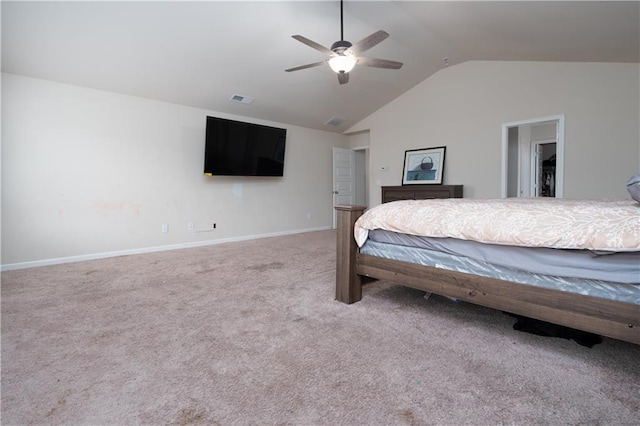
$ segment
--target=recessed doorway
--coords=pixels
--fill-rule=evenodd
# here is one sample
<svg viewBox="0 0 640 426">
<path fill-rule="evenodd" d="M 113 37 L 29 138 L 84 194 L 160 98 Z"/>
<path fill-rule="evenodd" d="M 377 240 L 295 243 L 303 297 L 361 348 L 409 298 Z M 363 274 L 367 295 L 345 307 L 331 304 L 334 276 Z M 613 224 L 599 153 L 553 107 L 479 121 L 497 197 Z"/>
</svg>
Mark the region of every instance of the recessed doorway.
<svg viewBox="0 0 640 426">
<path fill-rule="evenodd" d="M 564 115 L 560 115 L 502 124 L 502 197 L 563 197 L 564 141 Z"/>
<path fill-rule="evenodd" d="M 367 190 L 368 186 L 367 175 L 369 151 L 367 147 L 349 149 L 345 148 L 333 147 L 333 205 L 368 205 L 368 197 Z M 337 225 L 337 218 L 335 209 L 333 209 L 333 228 L 336 229 Z"/>
</svg>

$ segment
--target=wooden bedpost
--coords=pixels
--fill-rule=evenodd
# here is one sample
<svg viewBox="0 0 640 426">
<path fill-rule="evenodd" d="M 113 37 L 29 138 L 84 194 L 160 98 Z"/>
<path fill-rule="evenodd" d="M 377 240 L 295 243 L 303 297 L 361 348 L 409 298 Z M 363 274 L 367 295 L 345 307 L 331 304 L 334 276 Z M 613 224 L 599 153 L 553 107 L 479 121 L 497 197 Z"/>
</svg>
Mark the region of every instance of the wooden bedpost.
<svg viewBox="0 0 640 426">
<path fill-rule="evenodd" d="M 336 205 L 335 208 L 337 212 L 337 241 L 336 264 L 336 300 L 349 304 L 360 301 L 362 296 L 362 280 L 360 276 L 356 274 L 356 270 L 355 266 L 357 250 L 357 245 L 355 241 L 353 232 L 355 222 L 363 213 L 365 206 L 353 205 Z"/>
</svg>

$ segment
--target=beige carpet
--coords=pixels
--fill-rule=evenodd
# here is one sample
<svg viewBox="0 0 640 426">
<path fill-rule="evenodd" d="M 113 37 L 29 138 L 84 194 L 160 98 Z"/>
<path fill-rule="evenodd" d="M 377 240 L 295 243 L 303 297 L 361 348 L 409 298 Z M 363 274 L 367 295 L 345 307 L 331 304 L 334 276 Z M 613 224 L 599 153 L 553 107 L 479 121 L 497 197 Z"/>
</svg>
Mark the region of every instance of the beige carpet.
<svg viewBox="0 0 640 426">
<path fill-rule="evenodd" d="M 2 274 L 2 410 L 1 424 L 300 424 L 339 425 L 426 424 L 536 424 L 640 424 L 640 346 L 609 339 L 589 350 L 568 340 L 535 336 L 511 329 L 514 319 L 496 311 L 433 296 L 427 300 L 421 292 L 379 282 L 365 288 L 363 301 L 350 306 L 334 301 L 335 232 L 321 232 L 6 272 Z"/>
</svg>

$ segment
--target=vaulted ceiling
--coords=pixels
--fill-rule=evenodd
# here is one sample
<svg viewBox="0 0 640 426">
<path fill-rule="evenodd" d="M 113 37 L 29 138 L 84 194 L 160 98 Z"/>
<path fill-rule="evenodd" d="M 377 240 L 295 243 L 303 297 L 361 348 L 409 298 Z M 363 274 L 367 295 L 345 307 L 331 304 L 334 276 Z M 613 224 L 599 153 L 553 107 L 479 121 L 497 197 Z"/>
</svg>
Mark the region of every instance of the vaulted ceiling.
<svg viewBox="0 0 640 426">
<path fill-rule="evenodd" d="M 473 60 L 618 62 L 640 63 L 640 1 L 514 1 L 510 2 L 458 1 L 368 1 L 348 0 L 344 2 L 344 38 L 354 43 L 376 31 L 385 29 L 391 36 L 366 52 L 365 56 L 404 62 L 399 71 L 356 66 L 348 84 L 340 85 L 328 64 L 287 74 L 285 69 L 326 59 L 323 54 L 291 38 L 297 33 L 328 47 L 340 38 L 340 1 L 315 1 L 81 2 L 2 2 L 2 71 L 238 115 L 330 131 L 341 132 L 443 68 Z M 234 94 L 256 98 L 250 106 L 228 100 Z M 335 116 L 345 120 L 338 127 L 323 124 Z"/>
</svg>

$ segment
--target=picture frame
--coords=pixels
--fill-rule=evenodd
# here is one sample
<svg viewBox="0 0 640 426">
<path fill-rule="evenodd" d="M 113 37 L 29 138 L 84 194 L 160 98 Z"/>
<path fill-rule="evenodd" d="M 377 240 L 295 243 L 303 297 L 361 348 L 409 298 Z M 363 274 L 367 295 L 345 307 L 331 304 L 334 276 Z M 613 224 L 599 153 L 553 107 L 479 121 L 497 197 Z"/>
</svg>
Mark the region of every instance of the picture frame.
<svg viewBox="0 0 640 426">
<path fill-rule="evenodd" d="M 446 146 L 437 147 L 424 148 L 405 151 L 402 185 L 423 184 L 442 184 L 445 160 Z"/>
</svg>

